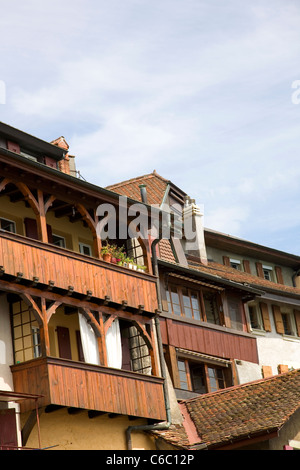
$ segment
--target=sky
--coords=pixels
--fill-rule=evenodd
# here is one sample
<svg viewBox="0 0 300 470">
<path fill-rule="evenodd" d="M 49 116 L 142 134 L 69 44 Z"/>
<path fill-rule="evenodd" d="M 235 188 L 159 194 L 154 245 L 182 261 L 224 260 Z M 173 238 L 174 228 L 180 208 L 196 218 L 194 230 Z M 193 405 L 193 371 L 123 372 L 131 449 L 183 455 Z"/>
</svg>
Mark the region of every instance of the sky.
<svg viewBox="0 0 300 470">
<path fill-rule="evenodd" d="M 70 146 L 70 154 L 75 155 L 77 168 L 87 181 L 102 187 L 155 171 L 182 189 L 204 209 L 204 223 L 205 227 L 300 256 L 300 4 L 299 0 L 253 0 L 249 2 L 238 0 L 45 0 L 0 0 L 0 120 L 49 142 L 63 135 Z"/>
</svg>

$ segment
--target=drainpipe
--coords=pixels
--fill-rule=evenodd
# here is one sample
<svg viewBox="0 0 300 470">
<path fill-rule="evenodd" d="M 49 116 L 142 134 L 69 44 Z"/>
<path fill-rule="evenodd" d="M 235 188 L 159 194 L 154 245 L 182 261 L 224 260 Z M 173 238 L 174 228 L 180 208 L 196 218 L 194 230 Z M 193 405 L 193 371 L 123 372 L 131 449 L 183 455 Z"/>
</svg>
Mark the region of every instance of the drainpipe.
<svg viewBox="0 0 300 470">
<path fill-rule="evenodd" d="M 159 319 L 156 315 L 155 320 L 155 325 L 157 338 L 159 357 L 161 368 L 161 373 L 164 380 L 163 387 L 167 421 L 151 425 L 147 425 L 131 426 L 126 429 L 126 433 L 127 449 L 132 451 L 132 442 L 131 433 L 134 431 L 146 431 L 165 430 L 170 428 L 171 422 L 171 414 L 169 397 L 167 387 L 167 378 L 165 364 L 164 360 L 162 343 L 160 325 Z M 158 266 L 156 251 L 156 246 L 162 236 L 160 234 L 152 243 L 151 247 L 152 253 L 152 257 L 153 273 L 157 278 L 156 282 L 156 286 L 158 302 L 158 310 L 161 311 L 162 307 L 160 289 Z M 144 199 L 145 193 L 142 196 L 142 200 Z M 144 189 L 145 189 L 145 185 L 141 185 Z M 141 190 L 142 193 L 142 187 Z"/>
</svg>

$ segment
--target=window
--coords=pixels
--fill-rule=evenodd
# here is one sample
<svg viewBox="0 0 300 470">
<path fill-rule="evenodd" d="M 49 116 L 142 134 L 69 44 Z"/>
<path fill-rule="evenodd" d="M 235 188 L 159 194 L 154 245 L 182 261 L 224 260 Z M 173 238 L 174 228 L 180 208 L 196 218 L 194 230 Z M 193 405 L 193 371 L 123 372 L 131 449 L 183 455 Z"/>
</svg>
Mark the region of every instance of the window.
<svg viewBox="0 0 300 470">
<path fill-rule="evenodd" d="M 136 238 L 130 238 L 130 239 L 126 241 L 126 250 L 129 258 L 132 258 L 136 264 L 140 265 L 144 265 L 144 260 L 143 251 L 141 246 L 139 242 Z"/>
<path fill-rule="evenodd" d="M 220 318 L 218 313 L 218 309 L 217 300 L 216 294 L 209 292 L 205 292 L 203 295 L 206 317 L 207 322 L 220 325 Z"/>
<path fill-rule="evenodd" d="M 178 369 L 180 389 L 194 392 L 200 394 L 210 393 L 225 388 L 232 384 L 226 384 L 225 376 L 226 376 L 225 370 L 226 368 L 198 362 L 193 362 L 182 358 L 178 358 Z"/>
<path fill-rule="evenodd" d="M 200 306 L 198 292 L 192 289 L 175 285 L 171 285 L 167 291 L 167 298 L 168 302 L 169 312 L 179 316 L 181 315 L 187 318 L 201 320 L 200 311 Z"/>
<path fill-rule="evenodd" d="M 83 243 L 79 243 L 79 247 L 80 253 L 88 256 L 92 256 L 92 251 L 91 246 Z"/>
<path fill-rule="evenodd" d="M 284 332 L 285 336 L 286 335 L 294 336 L 296 334 L 295 331 L 294 323 L 293 319 L 292 314 L 288 313 L 281 313 Z"/>
<path fill-rule="evenodd" d="M 0 219 L 0 229 L 6 231 L 14 233 L 16 233 L 16 227 L 15 222 L 12 221 L 7 219 L 1 218 Z"/>
<path fill-rule="evenodd" d="M 231 259 L 230 257 L 230 266 L 235 269 L 240 270 L 242 270 L 241 265 L 241 264 L 240 260 L 235 259 Z"/>
<path fill-rule="evenodd" d="M 65 238 L 54 234 L 52 234 L 52 236 L 53 244 L 60 247 L 64 248 L 66 247 L 66 243 Z"/>
<path fill-rule="evenodd" d="M 39 329 L 38 324 L 33 313 L 25 303 L 21 301 L 12 303 L 12 324 L 14 343 L 15 359 L 15 363 L 23 362 L 41 356 L 41 349 Z"/>
<path fill-rule="evenodd" d="M 263 329 L 262 324 L 262 320 L 261 315 L 257 306 L 253 305 L 252 306 L 248 306 L 249 315 L 250 319 L 250 324 L 252 329 L 259 329 L 259 330 Z"/>
<path fill-rule="evenodd" d="M 271 281 L 274 281 L 272 267 L 264 265 L 262 267 L 263 271 L 263 275 L 264 279 Z"/>
<path fill-rule="evenodd" d="M 219 313 L 219 299 L 217 293 L 204 289 L 196 290 L 185 286 L 181 286 L 174 284 L 167 287 L 166 293 L 168 304 L 168 309 L 169 313 L 191 319 L 197 320 L 201 320 L 216 324 L 221 324 Z"/>
</svg>

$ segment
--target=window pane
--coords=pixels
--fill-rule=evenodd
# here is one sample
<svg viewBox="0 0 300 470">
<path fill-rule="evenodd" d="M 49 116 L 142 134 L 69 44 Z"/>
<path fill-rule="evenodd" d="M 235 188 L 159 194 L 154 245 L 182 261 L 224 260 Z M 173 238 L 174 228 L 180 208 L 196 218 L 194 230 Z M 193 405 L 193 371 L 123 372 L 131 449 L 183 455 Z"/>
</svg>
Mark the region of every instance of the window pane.
<svg viewBox="0 0 300 470">
<path fill-rule="evenodd" d="M 225 388 L 225 382 L 223 370 L 219 368 L 208 367 L 208 373 L 210 385 L 211 392 L 221 389 Z"/>
<path fill-rule="evenodd" d="M 215 294 L 209 293 L 208 292 L 203 294 L 205 309 L 206 317 L 208 322 L 216 324 L 220 324 L 220 321 L 218 313 L 216 298 Z"/>
<path fill-rule="evenodd" d="M 180 388 L 184 390 L 188 390 L 188 383 L 186 369 L 185 362 L 181 360 L 178 360 L 178 365 L 180 384 Z"/>
<path fill-rule="evenodd" d="M 217 381 L 215 375 L 215 369 L 209 367 L 208 369 L 208 373 L 210 385 L 211 392 L 216 391 L 218 390 L 218 386 Z"/>
<path fill-rule="evenodd" d="M 194 317 L 194 319 L 199 320 L 200 320 L 200 307 L 198 299 L 198 296 L 196 292 L 191 291 L 191 299 L 193 311 Z"/>
<path fill-rule="evenodd" d="M 198 365 L 196 366 L 192 366 L 190 367 L 191 371 L 192 384 L 194 393 L 195 392 L 201 394 L 207 393 L 207 389 L 205 379 L 204 366 L 202 365 Z"/>
<path fill-rule="evenodd" d="M 181 315 L 181 310 L 179 302 L 179 298 L 176 287 L 172 286 L 171 289 L 171 297 L 173 309 L 174 314 L 179 315 Z"/>
</svg>

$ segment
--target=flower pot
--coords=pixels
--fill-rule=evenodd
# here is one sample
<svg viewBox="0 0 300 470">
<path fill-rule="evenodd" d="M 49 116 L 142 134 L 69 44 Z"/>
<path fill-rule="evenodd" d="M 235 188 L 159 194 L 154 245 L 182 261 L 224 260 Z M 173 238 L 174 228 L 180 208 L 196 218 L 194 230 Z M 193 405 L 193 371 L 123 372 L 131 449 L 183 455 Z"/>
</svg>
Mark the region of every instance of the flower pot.
<svg viewBox="0 0 300 470">
<path fill-rule="evenodd" d="M 103 260 L 107 262 L 110 262 L 111 260 L 111 255 L 109 253 L 105 253 L 104 255 L 103 253 Z"/>
</svg>

